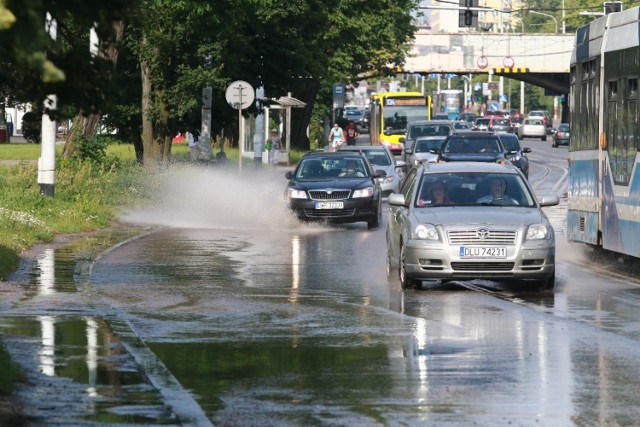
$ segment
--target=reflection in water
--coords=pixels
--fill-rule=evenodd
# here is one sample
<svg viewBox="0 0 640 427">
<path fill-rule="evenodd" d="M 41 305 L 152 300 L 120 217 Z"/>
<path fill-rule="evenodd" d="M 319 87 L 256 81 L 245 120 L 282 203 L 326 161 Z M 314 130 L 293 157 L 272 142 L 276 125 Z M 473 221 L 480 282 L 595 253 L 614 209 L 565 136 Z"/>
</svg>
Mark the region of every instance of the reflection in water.
<svg viewBox="0 0 640 427">
<path fill-rule="evenodd" d="M 50 295 L 55 293 L 55 260 L 54 249 L 46 249 L 42 257 L 36 261 L 40 273 L 38 277 L 38 290 L 41 295 Z"/>
<path fill-rule="evenodd" d="M 41 328 L 42 346 L 39 355 L 40 369 L 45 375 L 54 376 L 55 374 L 55 322 L 53 317 L 49 316 L 40 316 L 39 319 Z"/>
<path fill-rule="evenodd" d="M 292 278 L 292 287 L 289 296 L 288 301 L 291 303 L 296 303 L 298 299 L 298 291 L 300 284 L 301 255 L 301 244 L 299 235 L 294 235 L 291 242 L 292 246 L 291 260 Z"/>
<path fill-rule="evenodd" d="M 32 402 L 48 420 L 46 424 L 65 425 L 82 425 L 84 420 L 102 423 L 119 423 L 146 424 L 150 422 L 165 424 L 172 416 L 157 392 L 137 369 L 135 362 L 105 321 L 90 317 L 65 317 L 39 316 L 33 319 L 22 317 L 0 317 L 0 333 L 8 349 L 12 348 L 13 342 L 24 343 L 26 337 L 32 338 L 35 345 L 39 344 L 37 354 L 23 353 L 15 359 L 25 372 L 34 372 L 31 382 L 37 387 L 54 390 L 61 393 L 44 405 L 39 402 Z M 44 381 L 37 377 L 42 374 L 50 378 Z M 83 391 L 83 396 L 76 396 L 76 390 Z M 56 412 L 47 415 L 46 411 Z M 61 378 L 72 379 L 62 381 Z"/>
</svg>

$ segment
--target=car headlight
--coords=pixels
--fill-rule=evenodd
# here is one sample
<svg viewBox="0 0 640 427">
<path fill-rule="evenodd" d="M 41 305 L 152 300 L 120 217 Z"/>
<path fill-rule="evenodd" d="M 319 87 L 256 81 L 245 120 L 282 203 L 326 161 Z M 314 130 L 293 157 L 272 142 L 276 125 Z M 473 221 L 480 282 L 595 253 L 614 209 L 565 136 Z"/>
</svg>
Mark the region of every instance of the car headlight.
<svg viewBox="0 0 640 427">
<path fill-rule="evenodd" d="M 386 176 L 381 178 L 378 178 L 378 182 L 381 184 L 387 183 L 391 183 L 394 181 L 394 177 L 389 175 Z"/>
<path fill-rule="evenodd" d="M 429 240 L 439 240 L 438 233 L 434 225 L 430 224 L 420 224 L 415 227 L 414 234 L 414 239 Z"/>
<path fill-rule="evenodd" d="M 526 239 L 529 240 L 533 240 L 546 239 L 549 231 L 546 225 L 542 224 L 531 224 L 528 229 Z"/>
<path fill-rule="evenodd" d="M 305 191 L 292 188 L 288 188 L 287 190 L 287 194 L 290 199 L 307 199 L 307 195 Z"/>
<path fill-rule="evenodd" d="M 520 155 L 512 155 L 514 156 L 510 156 L 509 159 L 511 161 L 519 161 L 520 159 Z"/>
<path fill-rule="evenodd" d="M 414 166 L 420 166 L 421 163 L 423 163 L 419 160 L 414 159 L 413 162 Z"/>
<path fill-rule="evenodd" d="M 372 187 L 367 187 L 367 188 L 355 190 L 353 194 L 353 198 L 355 198 L 372 197 L 374 193 L 374 188 Z"/>
</svg>

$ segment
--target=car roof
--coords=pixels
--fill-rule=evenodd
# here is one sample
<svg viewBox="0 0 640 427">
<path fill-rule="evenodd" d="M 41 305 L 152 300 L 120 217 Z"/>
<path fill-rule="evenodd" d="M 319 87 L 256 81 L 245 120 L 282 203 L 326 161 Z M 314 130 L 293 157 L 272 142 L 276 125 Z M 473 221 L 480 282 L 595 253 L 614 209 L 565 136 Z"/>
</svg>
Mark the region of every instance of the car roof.
<svg viewBox="0 0 640 427">
<path fill-rule="evenodd" d="M 417 126 L 433 124 L 441 125 L 446 124 L 451 125 L 453 122 L 453 120 L 419 120 L 411 122 L 407 125 L 410 126 Z"/>
<path fill-rule="evenodd" d="M 456 173 L 460 172 L 489 173 L 519 174 L 517 167 L 509 162 L 500 163 L 484 162 L 474 162 L 461 161 L 457 162 L 432 163 L 423 164 L 424 174 L 431 173 Z"/>
<path fill-rule="evenodd" d="M 449 135 L 450 138 L 459 137 L 476 137 L 480 138 L 481 137 L 483 138 L 487 136 L 495 136 L 496 134 L 492 131 L 480 131 L 462 130 L 464 131 L 459 131 Z"/>
<path fill-rule="evenodd" d="M 316 157 L 348 157 L 346 156 L 352 157 L 356 154 L 361 154 L 357 152 L 359 151 L 343 150 L 334 152 L 330 151 L 324 151 L 320 150 L 318 151 L 314 151 L 305 153 L 301 158 Z"/>
<path fill-rule="evenodd" d="M 338 148 L 338 151 L 363 151 L 370 150 L 383 151 L 387 151 L 388 149 L 383 145 L 359 145 L 353 146 L 342 146 Z"/>
</svg>

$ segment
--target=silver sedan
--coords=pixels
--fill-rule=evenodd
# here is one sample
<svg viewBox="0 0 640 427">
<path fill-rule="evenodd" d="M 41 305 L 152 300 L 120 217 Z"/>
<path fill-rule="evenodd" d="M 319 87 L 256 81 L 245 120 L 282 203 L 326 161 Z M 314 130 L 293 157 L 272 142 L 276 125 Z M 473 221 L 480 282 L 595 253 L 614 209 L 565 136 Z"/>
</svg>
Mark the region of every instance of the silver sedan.
<svg viewBox="0 0 640 427">
<path fill-rule="evenodd" d="M 514 165 L 477 162 L 451 162 L 447 163 L 428 163 L 410 172 L 399 194 L 392 194 L 388 200 L 390 207 L 386 233 L 387 249 L 387 271 L 390 277 L 397 276 L 403 289 L 419 286 L 423 280 L 439 280 L 443 281 L 480 279 L 529 281 L 537 288 L 551 288 L 555 282 L 555 237 L 553 228 L 540 207 L 559 204 L 558 195 L 545 196 L 539 202 L 527 181 Z"/>
</svg>

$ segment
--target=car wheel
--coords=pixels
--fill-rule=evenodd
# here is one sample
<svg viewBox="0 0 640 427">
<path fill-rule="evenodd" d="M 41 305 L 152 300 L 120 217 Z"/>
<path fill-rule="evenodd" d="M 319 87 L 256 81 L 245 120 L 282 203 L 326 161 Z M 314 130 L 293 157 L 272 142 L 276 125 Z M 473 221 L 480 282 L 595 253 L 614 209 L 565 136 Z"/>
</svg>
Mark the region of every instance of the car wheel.
<svg viewBox="0 0 640 427">
<path fill-rule="evenodd" d="M 558 146 L 555 140 L 554 140 L 552 144 L 553 149 L 554 148 L 557 148 Z"/>
<path fill-rule="evenodd" d="M 370 219 L 367 223 L 368 229 L 375 229 L 379 227 L 381 220 L 382 212 L 380 199 L 378 202 L 377 212 L 375 216 Z"/>
<path fill-rule="evenodd" d="M 549 290 L 554 288 L 555 284 L 555 268 L 549 278 L 542 280 L 538 282 L 538 290 Z"/>
<path fill-rule="evenodd" d="M 541 138 L 542 141 L 546 141 L 547 139 L 546 135 Z"/>
<path fill-rule="evenodd" d="M 411 289 L 416 287 L 416 282 L 408 278 L 406 274 L 405 265 L 405 260 L 404 247 L 403 245 L 400 252 L 399 269 L 399 276 L 401 289 L 405 290 L 407 289 Z"/>
</svg>

